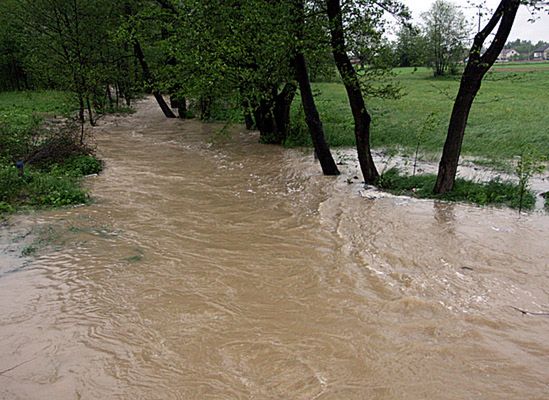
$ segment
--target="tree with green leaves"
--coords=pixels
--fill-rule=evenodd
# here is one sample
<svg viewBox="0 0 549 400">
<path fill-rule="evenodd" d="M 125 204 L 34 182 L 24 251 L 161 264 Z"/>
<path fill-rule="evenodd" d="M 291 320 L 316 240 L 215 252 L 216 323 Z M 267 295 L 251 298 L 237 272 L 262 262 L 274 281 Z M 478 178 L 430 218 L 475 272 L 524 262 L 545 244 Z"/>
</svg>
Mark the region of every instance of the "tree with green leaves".
<svg viewBox="0 0 549 400">
<path fill-rule="evenodd" d="M 18 28 L 16 22 L 13 18 L 13 14 L 16 7 L 14 0 L 5 0 L 0 3 L 0 90 L 21 90 L 30 88 L 30 76 L 24 64 L 25 56 L 24 43 L 23 36 Z"/>
<path fill-rule="evenodd" d="M 469 33 L 465 17 L 456 5 L 447 0 L 436 0 L 428 11 L 422 14 L 426 43 L 427 41 L 427 58 L 429 65 L 433 68 L 434 76 L 441 76 L 449 72 L 454 73 L 457 65 L 464 57 L 465 44 Z"/>
<path fill-rule="evenodd" d="M 461 80 L 459 90 L 454 103 L 441 159 L 434 191 L 437 194 L 447 193 L 453 189 L 455 182 L 461 149 L 469 114 L 475 98 L 481 87 L 483 78 L 495 62 L 506 42 L 512 28 L 519 8 L 523 0 L 501 0 L 497 8 L 487 23 L 475 36 Z M 542 7 L 545 2 L 527 1 L 531 6 Z M 488 40 L 492 41 L 485 49 L 485 45 Z"/>
<path fill-rule="evenodd" d="M 117 60 L 127 57 L 122 48 L 116 46 L 110 36 L 111 28 L 117 24 L 120 11 L 118 2 L 99 0 L 92 2 L 81 0 L 14 0 L 16 6 L 13 10 L 13 16 L 24 38 L 25 51 L 28 55 L 25 60 L 26 66 L 32 73 L 36 80 L 40 79 L 45 86 L 69 90 L 75 93 L 79 106 L 79 119 L 84 124 L 86 110 L 90 124 L 94 124 L 95 118 L 93 110 L 95 104 L 99 104 L 98 97 L 106 97 L 113 81 L 114 65 Z"/>
<path fill-rule="evenodd" d="M 403 24 L 398 32 L 394 52 L 395 64 L 400 67 L 416 67 L 428 65 L 427 58 L 427 42 L 426 38 L 418 28 L 411 26 L 407 24 Z"/>
</svg>

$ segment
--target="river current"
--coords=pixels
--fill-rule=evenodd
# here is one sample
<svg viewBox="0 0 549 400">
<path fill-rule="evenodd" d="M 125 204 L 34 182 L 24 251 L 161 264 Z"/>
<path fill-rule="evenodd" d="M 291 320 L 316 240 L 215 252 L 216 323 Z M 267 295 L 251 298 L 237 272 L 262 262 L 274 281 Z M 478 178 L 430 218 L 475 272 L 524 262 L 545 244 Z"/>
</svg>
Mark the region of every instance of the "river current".
<svg viewBox="0 0 549 400">
<path fill-rule="evenodd" d="M 352 161 L 339 178 L 323 177 L 311 154 L 257 143 L 257 136 L 236 127 L 165 119 L 150 98 L 140 103 L 136 115 L 109 119 L 94 130 L 99 154 L 107 163 L 104 173 L 86 180 L 95 203 L 89 206 L 15 216 L 0 231 L 0 399 L 506 399 L 549 399 L 549 316 L 525 315 L 513 307 L 534 312 L 549 311 L 549 218 L 543 214 L 519 215 L 514 211 L 386 196 L 364 196 Z M 39 248 L 33 257 L 20 257 L 19 242 Z"/>
</svg>

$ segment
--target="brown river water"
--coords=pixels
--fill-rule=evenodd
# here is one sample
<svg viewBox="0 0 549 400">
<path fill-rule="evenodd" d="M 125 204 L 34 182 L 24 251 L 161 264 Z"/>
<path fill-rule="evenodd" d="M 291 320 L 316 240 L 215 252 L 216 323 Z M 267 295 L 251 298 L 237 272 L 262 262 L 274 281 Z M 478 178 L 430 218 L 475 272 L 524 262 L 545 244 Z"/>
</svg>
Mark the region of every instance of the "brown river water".
<svg viewBox="0 0 549 400">
<path fill-rule="evenodd" d="M 86 181 L 96 202 L 90 206 L 15 216 L 0 230 L 0 399 L 549 399 L 549 316 L 523 314 L 512 307 L 535 312 L 549 312 L 549 218 L 543 214 L 517 215 L 516 211 L 439 203 L 387 196 L 372 198 L 361 196 L 361 184 L 345 182 L 355 174 L 356 165 L 348 165 L 340 178 L 323 177 L 310 154 L 256 143 L 258 137 L 233 126 L 227 139 L 218 125 L 164 119 L 150 99 L 141 103 L 136 115 L 107 121 L 95 130 L 99 153 L 106 162 L 105 173 Z M 33 257 L 20 257 L 21 247 L 30 244 L 40 249 Z"/>
</svg>

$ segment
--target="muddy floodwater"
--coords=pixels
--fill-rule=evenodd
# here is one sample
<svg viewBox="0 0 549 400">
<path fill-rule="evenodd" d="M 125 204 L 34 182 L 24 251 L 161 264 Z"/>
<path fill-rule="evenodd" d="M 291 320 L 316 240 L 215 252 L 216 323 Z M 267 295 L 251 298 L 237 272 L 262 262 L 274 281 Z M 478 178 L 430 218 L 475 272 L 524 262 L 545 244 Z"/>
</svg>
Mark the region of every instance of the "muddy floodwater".
<svg viewBox="0 0 549 400">
<path fill-rule="evenodd" d="M 512 307 L 534 312 L 549 311 L 549 217 L 539 213 L 518 217 L 516 211 L 413 200 L 401 197 L 364 196 L 359 181 L 346 182 L 357 173 L 354 163 L 342 167 L 345 173 L 337 178 L 322 176 L 310 153 L 257 144 L 257 137 L 238 128 L 165 119 L 149 99 L 140 104 L 137 114 L 104 122 L 95 132 L 99 153 L 106 163 L 104 174 L 86 180 L 95 202 L 90 206 L 15 216 L 0 228 L 0 399 L 477 399 L 549 399 L 549 316 L 525 315 Z"/>
</svg>

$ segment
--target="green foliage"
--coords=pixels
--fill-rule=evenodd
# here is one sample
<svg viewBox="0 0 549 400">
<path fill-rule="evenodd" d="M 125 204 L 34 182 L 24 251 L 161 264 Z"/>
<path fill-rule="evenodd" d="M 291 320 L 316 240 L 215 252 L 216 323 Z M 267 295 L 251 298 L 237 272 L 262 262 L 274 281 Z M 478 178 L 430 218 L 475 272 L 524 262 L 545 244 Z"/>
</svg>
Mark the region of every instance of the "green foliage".
<svg viewBox="0 0 549 400">
<path fill-rule="evenodd" d="M 56 176 L 40 173 L 34 173 L 30 175 L 29 183 L 26 188 L 27 196 L 25 203 L 32 206 L 38 206 L 42 207 L 47 206 L 56 207 L 86 203 L 88 199 L 87 193 L 78 187 L 77 181 L 73 178 L 65 176 Z"/>
<path fill-rule="evenodd" d="M 438 126 L 438 122 L 437 117 L 435 112 L 431 112 L 426 118 L 419 130 L 416 130 L 416 137 L 417 143 L 414 156 L 413 175 L 416 175 L 416 170 L 419 151 L 421 145 L 427 135 L 431 134 L 435 131 Z"/>
<path fill-rule="evenodd" d="M 414 27 L 404 25 L 399 30 L 394 51 L 394 58 L 393 63 L 399 67 L 418 67 L 427 65 L 427 40 L 420 30 Z"/>
<path fill-rule="evenodd" d="M 284 146 L 289 147 L 311 147 L 312 143 L 308 128 L 308 127 L 305 121 L 305 117 L 303 108 L 300 104 L 299 106 L 295 107 L 292 116 L 289 130 L 288 135 L 284 143 Z"/>
<path fill-rule="evenodd" d="M 37 171 L 27 171 L 23 177 L 18 176 L 18 171 L 13 167 L 0 167 L 0 204 L 4 204 L 0 209 L 4 212 L 11 212 L 18 208 L 23 206 L 44 207 L 55 207 L 86 203 L 88 199 L 86 192 L 80 189 L 77 178 L 64 175 L 52 175 Z"/>
<path fill-rule="evenodd" d="M 545 162 L 547 161 L 547 157 L 542 156 L 536 149 L 530 146 L 525 146 L 522 150 L 515 169 L 515 173 L 519 181 L 518 186 L 519 187 L 520 201 L 519 212 L 522 211 L 525 194 L 529 185 L 530 180 L 533 175 L 541 173 L 545 170 Z"/>
<path fill-rule="evenodd" d="M 65 93 L 55 92 L 0 93 L 0 115 L 3 122 L 0 126 L 0 213 L 13 212 L 22 207 L 57 207 L 88 202 L 88 196 L 80 187 L 79 178 L 85 175 L 97 173 L 103 168 L 101 162 L 91 155 L 91 149 L 80 142 L 80 130 L 70 123 L 50 123 L 47 128 L 41 126 L 43 117 L 62 114 L 71 110 L 73 106 Z M 23 177 L 14 166 L 15 160 L 25 160 L 26 164 Z"/>
<path fill-rule="evenodd" d="M 0 202 L 9 203 L 16 201 L 18 196 L 22 189 L 26 184 L 26 182 L 18 176 L 18 170 L 13 166 L 0 166 Z"/>
<path fill-rule="evenodd" d="M 440 76 L 448 73 L 453 74 L 457 73 L 457 64 L 464 57 L 465 44 L 469 34 L 465 16 L 456 5 L 446 0 L 436 0 L 428 11 L 422 15 L 425 33 L 427 59 L 433 70 L 435 76 Z"/>
<path fill-rule="evenodd" d="M 15 208 L 10 204 L 3 201 L 0 201 L 0 217 L 4 214 L 11 213 L 15 211 Z"/>
<path fill-rule="evenodd" d="M 416 176 L 402 175 L 396 168 L 392 168 L 381 175 L 378 183 L 379 187 L 394 194 L 402 195 L 406 195 L 419 198 L 429 198 L 460 202 L 467 202 L 483 206 L 486 205 L 504 205 L 513 208 L 517 208 L 532 209 L 535 204 L 535 195 L 529 191 L 525 191 L 521 199 L 520 189 L 519 185 L 509 182 L 504 182 L 498 179 L 495 179 L 485 183 L 471 181 L 459 178 L 456 181 L 454 188 L 451 192 L 441 195 L 434 195 L 432 191 L 436 180 L 436 175 L 414 175 Z"/>
<path fill-rule="evenodd" d="M 93 156 L 84 154 L 85 155 L 76 155 L 69 158 L 61 164 L 55 164 L 50 168 L 50 172 L 55 175 L 63 175 L 73 177 L 81 177 L 94 174 L 97 174 L 101 172 L 103 168 L 102 162 Z"/>
</svg>

